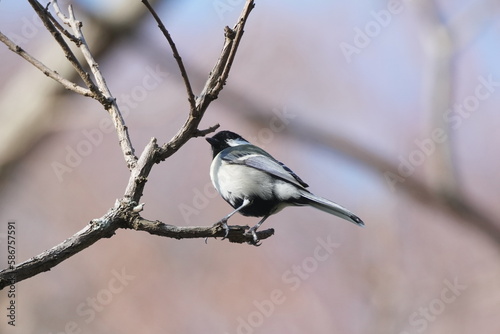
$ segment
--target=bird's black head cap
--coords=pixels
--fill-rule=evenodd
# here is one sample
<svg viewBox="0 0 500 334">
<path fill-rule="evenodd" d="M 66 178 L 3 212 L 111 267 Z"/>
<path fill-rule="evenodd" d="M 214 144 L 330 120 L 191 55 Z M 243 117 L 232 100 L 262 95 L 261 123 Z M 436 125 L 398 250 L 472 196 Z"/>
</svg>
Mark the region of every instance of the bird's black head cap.
<svg viewBox="0 0 500 334">
<path fill-rule="evenodd" d="M 244 142 L 249 142 L 239 135 L 235 133 L 230 131 L 225 130 L 219 132 L 212 137 L 205 138 L 210 144 L 212 148 L 214 158 L 219 152 L 231 146 L 232 146 L 239 141 Z"/>
</svg>

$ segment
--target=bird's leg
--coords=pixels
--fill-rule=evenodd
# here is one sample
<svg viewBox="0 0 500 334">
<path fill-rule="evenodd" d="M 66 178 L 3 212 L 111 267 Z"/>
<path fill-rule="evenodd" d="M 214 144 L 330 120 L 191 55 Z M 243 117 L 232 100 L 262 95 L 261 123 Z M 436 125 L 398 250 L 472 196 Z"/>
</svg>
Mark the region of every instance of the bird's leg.
<svg viewBox="0 0 500 334">
<path fill-rule="evenodd" d="M 228 237 L 229 231 L 229 227 L 227 223 L 227 220 L 236 213 L 250 204 L 251 204 L 251 201 L 249 199 L 245 198 L 240 206 L 223 218 L 218 222 L 215 224 L 220 224 L 225 231 L 225 236 L 224 234 L 223 240 Z"/>
<path fill-rule="evenodd" d="M 266 215 L 254 226 L 249 229 L 249 230 L 245 232 L 245 235 L 251 234 L 253 238 L 253 244 L 257 246 L 259 246 L 260 245 L 259 240 L 257 236 L 256 231 L 262 224 L 270 215 Z"/>
</svg>

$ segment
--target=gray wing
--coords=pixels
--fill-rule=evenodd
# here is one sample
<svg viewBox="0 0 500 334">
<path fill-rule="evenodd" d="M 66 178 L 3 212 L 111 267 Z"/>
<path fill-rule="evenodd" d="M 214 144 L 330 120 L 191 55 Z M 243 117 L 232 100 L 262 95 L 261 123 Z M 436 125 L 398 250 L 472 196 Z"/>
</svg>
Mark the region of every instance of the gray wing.
<svg viewBox="0 0 500 334">
<path fill-rule="evenodd" d="M 298 186 L 300 188 L 305 188 L 309 186 L 297 175 L 285 165 L 274 158 L 268 153 L 256 146 L 250 144 L 248 145 L 241 145 L 234 147 L 227 148 L 221 152 L 221 158 L 231 164 L 239 164 L 248 166 L 262 171 Z"/>
</svg>

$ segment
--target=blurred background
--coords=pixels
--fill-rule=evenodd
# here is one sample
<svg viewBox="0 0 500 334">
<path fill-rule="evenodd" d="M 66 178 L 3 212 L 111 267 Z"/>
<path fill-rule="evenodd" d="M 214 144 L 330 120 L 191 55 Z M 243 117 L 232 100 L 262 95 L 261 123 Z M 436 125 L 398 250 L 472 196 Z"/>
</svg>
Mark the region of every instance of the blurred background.
<svg viewBox="0 0 500 334">
<path fill-rule="evenodd" d="M 349 208 L 366 222 L 365 230 L 311 208 L 289 208 L 267 220 L 262 228 L 275 228 L 275 235 L 257 247 L 218 240 L 176 240 L 120 229 L 113 238 L 101 240 L 51 270 L 16 284 L 16 327 L 7 325 L 7 290 L 0 291 L 0 332 L 5 333 L 337 333 L 498 333 L 500 329 L 500 209 L 499 205 L 500 79 L 499 52 L 500 6 L 497 1 L 339 1 L 295 2 L 275 0 L 258 2 L 250 17 L 227 84 L 202 121 L 202 129 L 219 123 L 221 128 L 235 131 L 283 161 L 309 184 L 311 191 Z M 0 268 L 7 267 L 7 222 L 16 221 L 16 262 L 24 261 L 52 247 L 82 229 L 92 219 L 100 217 L 123 195 L 129 174 L 106 112 L 97 102 L 66 91 L 2 44 L 0 50 Z M 166 143 L 182 125 L 188 113 L 187 97 L 179 71 L 164 38 L 140 1 L 71 1 L 110 88 L 122 109 L 137 156 L 152 136 Z M 145 218 L 181 226 L 212 225 L 232 209 L 215 192 L 209 180 L 210 149 L 203 137 L 189 141 L 177 154 L 153 168 L 143 196 Z M 234 26 L 245 1 L 154 1 L 182 56 L 196 94 L 200 91 L 222 48 L 224 26 Z M 24 0 L 0 2 L 0 31 L 48 66 L 69 78 L 75 78 L 61 51 Z M 254 225 L 258 219 L 234 215 L 230 223 Z"/>
</svg>

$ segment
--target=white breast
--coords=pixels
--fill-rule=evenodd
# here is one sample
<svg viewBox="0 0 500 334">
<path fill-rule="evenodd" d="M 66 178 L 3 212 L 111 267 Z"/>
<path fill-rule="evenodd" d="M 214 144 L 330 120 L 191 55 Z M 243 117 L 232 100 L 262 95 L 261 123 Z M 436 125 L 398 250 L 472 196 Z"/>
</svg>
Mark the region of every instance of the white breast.
<svg viewBox="0 0 500 334">
<path fill-rule="evenodd" d="M 263 199 L 271 199 L 274 195 L 280 200 L 287 200 L 291 198 L 298 198 L 300 195 L 295 186 L 285 181 L 273 178 L 271 175 L 254 168 L 242 165 L 230 164 L 219 159 L 214 159 L 211 166 L 210 175 L 214 186 L 224 199 L 228 200 L 232 204 L 234 204 L 234 199 L 238 198 L 253 197 L 259 197 Z"/>
</svg>

